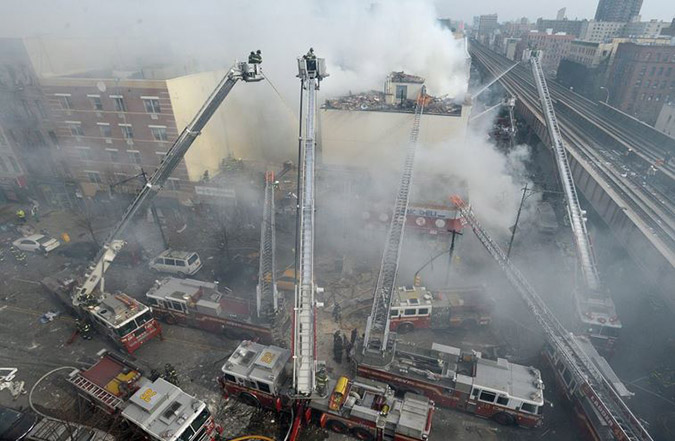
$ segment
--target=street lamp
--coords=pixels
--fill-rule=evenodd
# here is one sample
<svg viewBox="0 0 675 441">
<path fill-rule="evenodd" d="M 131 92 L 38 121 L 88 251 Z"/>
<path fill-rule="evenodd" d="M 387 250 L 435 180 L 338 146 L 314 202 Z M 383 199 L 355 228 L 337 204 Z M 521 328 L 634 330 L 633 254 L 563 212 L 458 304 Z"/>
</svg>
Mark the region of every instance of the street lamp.
<svg viewBox="0 0 675 441">
<path fill-rule="evenodd" d="M 606 105 L 607 104 L 609 99 L 609 90 L 603 86 L 600 86 L 600 89 L 606 91 L 606 97 L 604 101 Z"/>
</svg>

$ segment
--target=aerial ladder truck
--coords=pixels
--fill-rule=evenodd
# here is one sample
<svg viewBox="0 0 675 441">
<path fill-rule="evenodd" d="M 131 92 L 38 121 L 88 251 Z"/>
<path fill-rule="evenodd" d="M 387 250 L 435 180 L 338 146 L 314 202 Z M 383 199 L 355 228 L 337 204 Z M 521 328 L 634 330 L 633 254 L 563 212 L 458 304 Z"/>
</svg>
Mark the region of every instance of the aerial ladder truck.
<svg viewBox="0 0 675 441">
<path fill-rule="evenodd" d="M 326 76 L 324 59 L 317 58 L 311 49 L 308 54 L 298 58 L 299 76 L 301 83 L 301 116 L 300 120 L 296 257 L 296 285 L 293 312 L 293 331 L 290 350 L 250 341 L 243 341 L 224 364 L 219 382 L 225 395 L 235 397 L 247 404 L 292 413 L 292 423 L 285 439 L 292 441 L 297 439 L 303 423 L 315 422 L 322 427 L 340 434 L 350 434 L 361 440 L 376 441 L 425 441 L 429 435 L 434 406 L 426 397 L 410 394 L 403 399 L 396 398 L 392 389 L 383 383 L 364 379 L 342 376 L 336 379 L 329 378 L 323 363 L 317 361 L 316 320 L 316 295 L 319 291 L 314 280 L 315 174 L 316 145 L 315 124 L 317 107 L 316 96 L 320 83 Z"/>
<path fill-rule="evenodd" d="M 621 398 L 627 395 L 620 384 L 608 376 L 598 361 L 599 357 L 591 357 L 590 351 L 582 349 L 584 338 L 576 336 L 566 330 L 521 272 L 514 266 L 501 248 L 490 236 L 478 221 L 471 209 L 459 196 L 452 196 L 452 201 L 484 247 L 497 263 L 513 287 L 525 303 L 544 332 L 547 344 L 543 354 L 554 371 L 558 385 L 566 398 L 573 404 L 578 415 L 585 415 L 580 420 L 593 439 L 604 441 L 652 441 L 651 437 L 638 419 Z"/>
<path fill-rule="evenodd" d="M 104 290 L 104 275 L 112 262 L 125 244 L 122 236 L 136 214 L 143 211 L 161 189 L 209 120 L 238 81 L 257 82 L 264 79 L 259 63 L 235 62 L 190 123 L 184 129 L 168 151 L 157 169 L 147 181 L 107 237 L 101 249 L 86 271 L 84 282 L 72 289 L 75 282 L 71 279 L 64 281 L 54 277 L 43 280 L 43 284 L 74 310 L 81 318 L 90 322 L 94 327 L 108 336 L 126 351 L 131 353 L 137 349 L 145 342 L 161 334 L 161 329 L 148 307 L 125 294 L 110 294 Z"/>
<path fill-rule="evenodd" d="M 413 175 L 415 154 L 417 149 L 421 118 L 427 97 L 424 86 L 417 100 L 413 118 L 413 123 L 405 158 L 403 171 L 386 240 L 385 247 L 376 285 L 371 312 L 368 318 L 362 344 L 363 353 L 379 354 L 383 357 L 391 350 L 395 340 L 395 336 L 390 339 L 390 311 L 395 292 L 399 261 L 402 247 L 404 229 L 409 202 Z"/>
<path fill-rule="evenodd" d="M 575 244 L 577 258 L 582 277 L 574 291 L 575 305 L 580 320 L 583 326 L 583 332 L 588 335 L 595 346 L 601 351 L 610 354 L 622 325 L 617 315 L 613 301 L 601 283 L 597 268 L 597 264 L 586 225 L 585 211 L 580 206 L 572 173 L 565 148 L 540 60 L 535 51 L 530 58 L 531 66 L 541 103 L 560 180 L 566 203 L 567 213 L 570 222 Z"/>
</svg>

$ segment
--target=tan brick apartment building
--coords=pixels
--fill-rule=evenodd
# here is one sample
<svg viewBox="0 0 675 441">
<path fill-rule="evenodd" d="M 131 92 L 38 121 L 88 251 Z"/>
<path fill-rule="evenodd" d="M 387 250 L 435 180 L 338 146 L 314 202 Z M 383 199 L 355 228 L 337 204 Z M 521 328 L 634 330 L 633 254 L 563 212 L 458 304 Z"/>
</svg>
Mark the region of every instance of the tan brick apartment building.
<svg viewBox="0 0 675 441">
<path fill-rule="evenodd" d="M 634 116 L 651 125 L 655 123 L 663 105 L 675 99 L 675 46 L 669 45 L 642 45 L 631 43 L 620 43 L 609 75 L 609 103 L 629 114 Z"/>
<path fill-rule="evenodd" d="M 48 97 L 50 110 L 57 127 L 56 132 L 73 178 L 82 183 L 83 192 L 90 197 L 98 191 L 107 191 L 109 185 L 117 183 L 140 173 L 143 168 L 148 174 L 154 171 L 178 134 L 166 81 L 140 78 L 113 79 L 112 73 L 91 73 L 86 76 L 42 79 L 43 90 Z M 190 191 L 185 163 L 181 163 L 166 186 L 164 191 Z M 138 188 L 138 183 L 119 187 L 123 191 Z"/>
</svg>

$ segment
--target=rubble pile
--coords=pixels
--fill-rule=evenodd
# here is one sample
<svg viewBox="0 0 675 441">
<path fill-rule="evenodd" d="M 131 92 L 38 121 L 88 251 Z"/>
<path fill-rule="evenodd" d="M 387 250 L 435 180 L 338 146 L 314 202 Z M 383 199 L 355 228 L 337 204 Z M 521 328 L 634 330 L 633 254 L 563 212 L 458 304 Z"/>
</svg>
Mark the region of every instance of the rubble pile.
<svg viewBox="0 0 675 441">
<path fill-rule="evenodd" d="M 387 104 L 385 100 L 385 93 L 373 90 L 368 92 L 352 95 L 352 94 L 334 99 L 326 100 L 324 108 L 328 109 L 349 110 L 369 110 L 390 111 L 399 108 L 399 106 Z"/>
<path fill-rule="evenodd" d="M 323 109 L 330 109 L 356 111 L 375 111 L 406 112 L 413 113 L 415 108 L 415 100 L 406 100 L 392 104 L 387 104 L 385 93 L 373 90 L 368 92 L 348 95 L 333 99 L 326 100 Z M 424 110 L 424 114 L 431 114 L 455 116 L 460 116 L 462 107 L 450 98 L 438 97 L 431 97 Z"/>
<path fill-rule="evenodd" d="M 392 82 L 403 83 L 412 83 L 423 84 L 425 80 L 419 76 L 408 74 L 402 71 L 398 72 L 392 72 L 389 78 Z"/>
</svg>

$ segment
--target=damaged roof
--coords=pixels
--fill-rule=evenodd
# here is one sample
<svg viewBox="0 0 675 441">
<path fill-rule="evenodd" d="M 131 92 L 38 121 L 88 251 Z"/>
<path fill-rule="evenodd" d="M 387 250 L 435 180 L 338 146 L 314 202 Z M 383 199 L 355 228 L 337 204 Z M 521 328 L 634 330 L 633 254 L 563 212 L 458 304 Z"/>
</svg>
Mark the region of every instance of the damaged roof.
<svg viewBox="0 0 675 441">
<path fill-rule="evenodd" d="M 406 113 L 414 113 L 415 105 L 414 100 L 406 100 L 392 104 L 386 103 L 386 96 L 384 92 L 372 90 L 372 91 L 356 94 L 352 94 L 332 99 L 327 99 L 322 108 L 327 109 L 358 111 L 380 111 Z M 424 114 L 429 114 L 451 116 L 461 116 L 462 106 L 450 98 L 445 98 L 431 97 L 430 101 L 425 105 Z"/>
<path fill-rule="evenodd" d="M 389 77 L 390 81 L 394 82 L 403 83 L 410 83 L 423 84 L 425 80 L 419 76 L 408 74 L 402 71 L 398 72 L 392 72 Z"/>
</svg>

